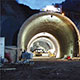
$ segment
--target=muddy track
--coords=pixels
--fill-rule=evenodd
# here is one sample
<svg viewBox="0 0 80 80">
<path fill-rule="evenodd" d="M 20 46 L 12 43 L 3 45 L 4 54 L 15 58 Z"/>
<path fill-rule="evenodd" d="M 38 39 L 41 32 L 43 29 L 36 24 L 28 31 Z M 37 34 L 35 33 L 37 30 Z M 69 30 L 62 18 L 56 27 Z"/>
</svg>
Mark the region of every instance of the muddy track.
<svg viewBox="0 0 80 80">
<path fill-rule="evenodd" d="M 80 80 L 80 61 L 35 61 L 34 65 L 24 64 L 6 64 L 1 68 L 0 69 L 1 80 Z"/>
</svg>

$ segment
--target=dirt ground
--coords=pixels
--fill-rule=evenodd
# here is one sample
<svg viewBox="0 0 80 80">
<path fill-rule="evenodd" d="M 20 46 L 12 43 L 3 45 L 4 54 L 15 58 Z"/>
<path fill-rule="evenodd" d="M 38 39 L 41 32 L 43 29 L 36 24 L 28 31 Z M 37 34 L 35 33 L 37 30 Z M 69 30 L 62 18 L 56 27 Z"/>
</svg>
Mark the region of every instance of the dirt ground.
<svg viewBox="0 0 80 80">
<path fill-rule="evenodd" d="M 33 65 L 25 64 L 6 64 L 1 68 L 0 69 L 0 74 L 1 80 L 80 80 L 80 60 L 68 60 L 70 61 L 64 60 L 56 60 L 52 61 L 35 61 Z"/>
</svg>

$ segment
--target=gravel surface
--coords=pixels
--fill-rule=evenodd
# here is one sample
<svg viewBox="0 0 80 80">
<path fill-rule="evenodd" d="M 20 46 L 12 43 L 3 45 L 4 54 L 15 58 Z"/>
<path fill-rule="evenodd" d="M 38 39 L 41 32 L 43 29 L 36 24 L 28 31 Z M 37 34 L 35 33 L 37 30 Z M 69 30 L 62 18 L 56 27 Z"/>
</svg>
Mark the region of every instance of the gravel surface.
<svg viewBox="0 0 80 80">
<path fill-rule="evenodd" d="M 80 61 L 35 61 L 34 65 L 24 64 L 5 64 L 1 69 L 0 67 L 0 72 L 1 80 L 80 80 Z"/>
</svg>

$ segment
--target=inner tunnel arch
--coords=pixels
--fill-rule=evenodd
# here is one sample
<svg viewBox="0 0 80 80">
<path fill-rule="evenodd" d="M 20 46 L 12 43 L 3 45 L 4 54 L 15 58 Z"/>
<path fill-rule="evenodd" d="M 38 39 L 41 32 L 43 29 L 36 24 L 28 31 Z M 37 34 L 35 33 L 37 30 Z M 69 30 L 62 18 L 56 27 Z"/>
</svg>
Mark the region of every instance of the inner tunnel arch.
<svg viewBox="0 0 80 80">
<path fill-rule="evenodd" d="M 27 20 L 25 21 L 23 25 L 22 25 L 18 35 L 18 39 L 17 42 L 18 40 L 17 44 L 18 48 L 19 48 L 23 50 L 25 50 L 23 49 L 27 50 L 27 46 L 30 40 L 37 34 L 42 33 L 40 32 L 45 32 L 49 33 L 54 36 L 56 40 L 57 40 L 60 47 L 59 49 L 60 53 L 60 55 L 56 58 L 60 58 L 65 56 L 63 55 L 73 56 L 71 57 L 76 56 L 80 53 L 80 49 L 78 48 L 80 48 L 79 44 L 78 40 L 79 42 L 80 35 L 79 37 L 79 32 L 77 28 L 73 22 L 68 18 L 64 16 L 61 15 L 61 14 L 49 12 L 41 12 L 32 16 Z M 21 53 L 19 49 L 18 52 L 18 57 L 21 56 Z"/>
</svg>

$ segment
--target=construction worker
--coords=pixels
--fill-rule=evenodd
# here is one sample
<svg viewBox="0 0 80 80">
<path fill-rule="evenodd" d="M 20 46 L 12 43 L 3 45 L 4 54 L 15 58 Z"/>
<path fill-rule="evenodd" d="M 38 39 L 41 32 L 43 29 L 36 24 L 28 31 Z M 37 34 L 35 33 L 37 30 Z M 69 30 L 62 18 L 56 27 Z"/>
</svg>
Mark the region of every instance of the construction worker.
<svg viewBox="0 0 80 80">
<path fill-rule="evenodd" d="M 32 59 L 33 55 L 32 53 L 28 53 L 28 52 L 24 50 L 22 53 L 20 60 L 23 62 L 21 63 L 30 63 L 30 59 Z"/>
</svg>

